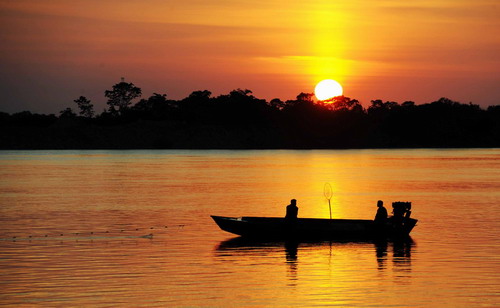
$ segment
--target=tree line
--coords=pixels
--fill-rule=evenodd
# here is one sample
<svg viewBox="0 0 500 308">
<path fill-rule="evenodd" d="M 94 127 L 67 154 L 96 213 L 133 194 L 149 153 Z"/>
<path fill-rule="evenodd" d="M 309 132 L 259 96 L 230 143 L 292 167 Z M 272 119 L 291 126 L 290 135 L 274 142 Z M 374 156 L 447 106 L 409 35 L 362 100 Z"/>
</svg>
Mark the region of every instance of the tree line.
<svg viewBox="0 0 500 308">
<path fill-rule="evenodd" d="M 209 90 L 195 91 L 182 100 L 170 100 L 166 94 L 155 93 L 147 98 L 141 98 L 142 90 L 133 84 L 123 80 L 104 92 L 107 102 L 107 109 L 97 115 L 91 101 L 83 96 L 76 98 L 70 107 L 63 110 L 57 115 L 34 114 L 28 111 L 10 114 L 0 112 L 0 149 L 106 149 L 141 148 L 233 149 L 318 148 L 394 148 L 443 147 L 500 147 L 500 104 L 484 109 L 472 103 L 464 104 L 444 97 L 429 103 L 416 105 L 412 100 L 401 103 L 390 101 L 372 100 L 366 109 L 356 100 L 342 95 L 326 101 L 316 101 L 312 93 L 301 93 L 293 100 L 273 99 L 269 101 L 255 97 L 251 91 L 246 89 L 235 89 L 229 93 L 213 97 Z"/>
</svg>

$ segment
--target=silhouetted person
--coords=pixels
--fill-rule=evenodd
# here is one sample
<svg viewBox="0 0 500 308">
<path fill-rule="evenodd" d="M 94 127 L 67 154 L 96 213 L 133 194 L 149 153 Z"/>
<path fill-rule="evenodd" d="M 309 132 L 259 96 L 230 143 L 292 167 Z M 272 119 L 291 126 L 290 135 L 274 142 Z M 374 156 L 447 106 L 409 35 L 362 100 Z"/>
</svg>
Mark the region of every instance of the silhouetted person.
<svg viewBox="0 0 500 308">
<path fill-rule="evenodd" d="M 374 220 L 377 224 L 385 224 L 387 220 L 388 214 L 387 210 L 383 205 L 383 201 L 379 200 L 377 203 L 377 205 L 378 209 Z"/>
<path fill-rule="evenodd" d="M 292 199 L 290 204 L 286 207 L 286 214 L 285 219 L 289 221 L 294 221 L 297 219 L 298 213 L 298 208 L 296 205 L 296 199 Z"/>
</svg>

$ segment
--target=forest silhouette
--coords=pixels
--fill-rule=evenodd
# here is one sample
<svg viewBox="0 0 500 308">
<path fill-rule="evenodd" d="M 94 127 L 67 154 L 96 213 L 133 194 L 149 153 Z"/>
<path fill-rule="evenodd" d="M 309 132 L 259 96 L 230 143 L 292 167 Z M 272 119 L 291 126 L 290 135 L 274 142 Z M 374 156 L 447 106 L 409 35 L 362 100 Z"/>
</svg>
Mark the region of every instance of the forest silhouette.
<svg viewBox="0 0 500 308">
<path fill-rule="evenodd" d="M 143 93 L 140 88 L 123 80 L 105 92 L 108 109 L 96 115 L 93 104 L 84 96 L 75 99 L 72 106 L 77 108 L 78 115 L 70 106 L 57 114 L 37 114 L 27 111 L 11 114 L 0 112 L 0 149 L 330 149 L 353 148 L 440 148 L 463 147 L 500 147 L 500 105 L 491 106 L 486 109 L 471 103 L 465 104 L 442 98 L 432 102 L 418 105 L 411 101 L 400 103 L 390 101 L 372 100 L 369 107 L 365 108 L 355 99 L 343 96 L 336 97 L 326 101 L 316 101 L 312 93 L 301 93 L 293 100 L 273 99 L 269 101 L 255 97 L 250 90 L 240 88 L 214 98 L 209 90 L 195 91 L 182 100 L 169 100 L 166 94 L 155 93 L 148 98 L 139 99 Z"/>
</svg>

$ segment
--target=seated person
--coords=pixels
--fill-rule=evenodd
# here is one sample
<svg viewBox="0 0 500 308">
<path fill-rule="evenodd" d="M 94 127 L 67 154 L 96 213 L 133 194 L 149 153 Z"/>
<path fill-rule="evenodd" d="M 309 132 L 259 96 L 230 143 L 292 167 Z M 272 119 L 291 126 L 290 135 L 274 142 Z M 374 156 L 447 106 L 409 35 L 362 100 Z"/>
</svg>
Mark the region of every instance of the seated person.
<svg viewBox="0 0 500 308">
<path fill-rule="evenodd" d="M 292 199 L 290 204 L 286 207 L 286 214 L 285 219 L 290 220 L 296 220 L 298 215 L 298 208 L 296 205 L 296 199 Z"/>
<path fill-rule="evenodd" d="M 379 200 L 377 203 L 378 210 L 377 211 L 374 221 L 381 224 L 386 222 L 387 220 L 388 214 L 387 210 L 383 205 L 383 201 Z"/>
</svg>

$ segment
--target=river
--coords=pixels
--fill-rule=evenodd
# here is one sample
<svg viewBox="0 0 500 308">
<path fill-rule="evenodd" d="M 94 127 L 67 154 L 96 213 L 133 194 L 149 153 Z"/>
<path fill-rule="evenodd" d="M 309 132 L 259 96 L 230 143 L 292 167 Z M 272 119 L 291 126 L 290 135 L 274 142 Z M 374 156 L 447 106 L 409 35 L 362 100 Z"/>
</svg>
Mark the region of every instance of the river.
<svg viewBox="0 0 500 308">
<path fill-rule="evenodd" d="M 500 306 L 500 149 L 407 149 L 401 150 L 324 150 L 194 151 L 172 150 L 88 151 L 0 151 L 0 305 L 17 306 L 91 306 L 96 307 L 139 306 L 393 306 L 424 307 L 435 306 L 463 307 Z M 325 182 L 333 187 L 332 214 L 334 218 L 373 219 L 377 200 L 383 200 L 389 212 L 393 201 L 412 201 L 412 217 L 419 219 L 409 242 L 313 242 L 291 245 L 279 242 L 245 242 L 217 228 L 210 215 L 233 216 L 283 216 L 291 198 L 296 198 L 300 217 L 329 218 L 328 203 L 323 194 Z"/>
</svg>

